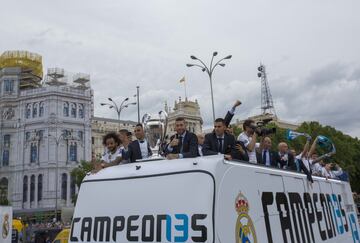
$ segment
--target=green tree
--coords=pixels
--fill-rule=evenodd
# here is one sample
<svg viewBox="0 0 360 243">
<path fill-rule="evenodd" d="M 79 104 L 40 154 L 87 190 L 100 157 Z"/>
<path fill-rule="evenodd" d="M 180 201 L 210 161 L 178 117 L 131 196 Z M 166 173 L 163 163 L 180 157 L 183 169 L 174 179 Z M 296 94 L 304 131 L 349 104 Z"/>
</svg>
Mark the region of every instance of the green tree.
<svg viewBox="0 0 360 243">
<path fill-rule="evenodd" d="M 3 206 L 10 206 L 10 203 L 8 199 L 6 198 L 0 198 L 0 205 Z"/>
<path fill-rule="evenodd" d="M 74 168 L 71 172 L 71 176 L 74 178 L 76 186 L 77 185 L 79 189 L 80 187 L 82 182 L 87 173 L 93 170 L 94 168 L 92 163 L 90 162 L 85 161 L 81 161 L 78 167 Z M 75 206 L 77 199 L 78 194 L 75 194 L 72 199 L 72 201 L 74 204 Z"/>
</svg>

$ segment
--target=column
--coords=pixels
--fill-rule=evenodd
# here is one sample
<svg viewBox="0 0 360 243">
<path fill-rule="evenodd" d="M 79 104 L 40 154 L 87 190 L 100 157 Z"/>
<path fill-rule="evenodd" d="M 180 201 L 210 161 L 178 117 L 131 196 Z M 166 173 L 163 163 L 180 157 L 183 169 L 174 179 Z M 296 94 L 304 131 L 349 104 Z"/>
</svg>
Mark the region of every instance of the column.
<svg viewBox="0 0 360 243">
<path fill-rule="evenodd" d="M 67 176 L 67 186 L 66 184 L 67 188 L 67 194 L 66 198 L 67 198 L 66 202 L 66 206 L 69 207 L 71 206 L 71 201 L 70 186 L 70 182 L 71 184 L 70 178 L 70 174 L 66 174 Z"/>
<path fill-rule="evenodd" d="M 30 197 L 31 185 L 30 183 L 31 175 L 28 175 L 27 178 L 28 182 L 27 180 L 27 188 L 28 186 L 27 190 L 28 188 L 27 193 L 27 197 L 26 208 L 30 208 Z"/>
<path fill-rule="evenodd" d="M 34 194 L 35 192 L 34 199 L 34 208 L 38 208 L 38 175 L 35 175 L 35 190 Z"/>
</svg>

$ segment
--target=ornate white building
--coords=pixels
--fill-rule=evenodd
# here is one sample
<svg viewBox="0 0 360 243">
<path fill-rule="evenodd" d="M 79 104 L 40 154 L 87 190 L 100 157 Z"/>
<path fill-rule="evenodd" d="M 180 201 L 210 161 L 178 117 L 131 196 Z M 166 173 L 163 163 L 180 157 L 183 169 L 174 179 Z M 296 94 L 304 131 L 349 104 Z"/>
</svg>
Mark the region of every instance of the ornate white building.
<svg viewBox="0 0 360 243">
<path fill-rule="evenodd" d="M 72 207 L 71 197 L 78 191 L 70 174 L 71 170 L 79 165 L 80 160 L 91 160 L 91 127 L 90 120 L 93 115 L 93 97 L 92 90 L 88 87 L 89 77 L 85 75 L 76 76 L 69 85 L 62 69 L 49 69 L 47 77 L 43 81 L 30 70 L 21 62 L 18 67 L 8 67 L 0 66 L 0 199 L 9 201 L 12 206 L 16 215 L 40 212 L 54 212 L 56 207 L 60 212 L 62 207 Z M 24 51 L 20 56 L 25 56 L 31 61 L 36 56 L 41 62 L 41 56 Z"/>
</svg>

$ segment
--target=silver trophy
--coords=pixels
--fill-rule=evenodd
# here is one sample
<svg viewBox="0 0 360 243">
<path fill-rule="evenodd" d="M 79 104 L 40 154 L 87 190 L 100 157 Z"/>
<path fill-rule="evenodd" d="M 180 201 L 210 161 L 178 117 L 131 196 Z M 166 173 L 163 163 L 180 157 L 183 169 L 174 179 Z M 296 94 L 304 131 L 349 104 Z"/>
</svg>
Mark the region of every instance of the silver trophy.
<svg viewBox="0 0 360 243">
<path fill-rule="evenodd" d="M 162 153 L 163 144 L 165 143 L 166 133 L 167 132 L 168 114 L 164 111 L 162 110 L 155 115 L 151 115 L 147 113 L 143 115 L 142 121 L 144 128 L 145 136 L 149 144 L 153 154 L 150 159 L 157 159 L 161 157 Z"/>
</svg>

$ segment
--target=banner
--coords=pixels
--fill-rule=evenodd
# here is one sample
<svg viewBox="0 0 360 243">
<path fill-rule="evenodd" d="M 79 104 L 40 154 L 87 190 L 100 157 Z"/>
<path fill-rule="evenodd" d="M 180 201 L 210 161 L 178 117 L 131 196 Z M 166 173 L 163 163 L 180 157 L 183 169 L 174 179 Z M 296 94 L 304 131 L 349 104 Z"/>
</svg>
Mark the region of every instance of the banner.
<svg viewBox="0 0 360 243">
<path fill-rule="evenodd" d="M 0 242 L 7 243 L 11 243 L 12 235 L 12 207 L 2 206 L 0 206 Z"/>
</svg>

